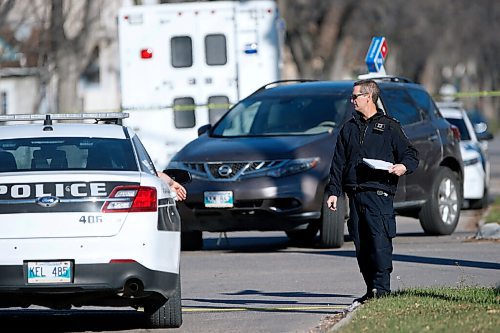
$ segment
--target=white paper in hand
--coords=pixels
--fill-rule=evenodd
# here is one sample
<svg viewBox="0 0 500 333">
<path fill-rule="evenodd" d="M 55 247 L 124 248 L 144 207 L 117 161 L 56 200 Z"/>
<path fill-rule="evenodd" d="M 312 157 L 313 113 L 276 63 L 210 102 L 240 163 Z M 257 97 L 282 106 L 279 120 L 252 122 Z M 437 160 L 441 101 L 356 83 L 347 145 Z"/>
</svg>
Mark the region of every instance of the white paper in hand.
<svg viewBox="0 0 500 333">
<path fill-rule="evenodd" d="M 369 166 L 374 169 L 385 170 L 389 170 L 390 167 L 394 165 L 390 162 L 388 162 L 383 160 L 375 159 L 363 158 L 363 162 Z"/>
</svg>

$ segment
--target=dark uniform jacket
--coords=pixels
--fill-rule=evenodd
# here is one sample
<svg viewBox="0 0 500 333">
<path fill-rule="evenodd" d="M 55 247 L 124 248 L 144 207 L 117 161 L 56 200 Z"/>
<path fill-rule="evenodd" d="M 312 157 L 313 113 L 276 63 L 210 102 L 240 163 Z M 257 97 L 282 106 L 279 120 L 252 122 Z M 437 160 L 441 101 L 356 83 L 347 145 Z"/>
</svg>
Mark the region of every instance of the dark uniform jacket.
<svg viewBox="0 0 500 333">
<path fill-rule="evenodd" d="M 363 162 L 363 158 L 379 159 L 396 164 L 404 164 L 407 170 L 406 175 L 412 172 L 418 167 L 418 152 L 411 144 L 402 130 L 398 121 L 386 115 L 379 108 L 376 114 L 367 120 L 358 112 L 354 113 L 352 119 L 348 120 L 341 129 L 338 137 L 330 172 L 330 179 L 327 189 L 328 194 L 338 196 L 344 192 L 348 193 L 353 191 L 374 189 L 381 190 L 394 195 L 396 191 L 399 177 L 384 170 L 373 169 Z"/>
</svg>

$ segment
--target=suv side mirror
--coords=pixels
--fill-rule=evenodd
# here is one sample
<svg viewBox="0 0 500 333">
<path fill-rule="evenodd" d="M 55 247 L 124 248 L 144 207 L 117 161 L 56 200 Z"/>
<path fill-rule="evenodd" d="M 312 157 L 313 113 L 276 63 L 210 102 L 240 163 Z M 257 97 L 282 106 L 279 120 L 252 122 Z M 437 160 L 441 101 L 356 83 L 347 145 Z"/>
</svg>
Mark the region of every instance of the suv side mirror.
<svg viewBox="0 0 500 333">
<path fill-rule="evenodd" d="M 211 124 L 208 124 L 204 125 L 198 128 L 198 136 L 200 136 L 205 133 L 211 129 Z"/>
<path fill-rule="evenodd" d="M 192 179 L 191 175 L 188 171 L 180 169 L 166 169 L 162 171 L 175 181 L 181 184 L 185 184 L 190 183 Z"/>
</svg>

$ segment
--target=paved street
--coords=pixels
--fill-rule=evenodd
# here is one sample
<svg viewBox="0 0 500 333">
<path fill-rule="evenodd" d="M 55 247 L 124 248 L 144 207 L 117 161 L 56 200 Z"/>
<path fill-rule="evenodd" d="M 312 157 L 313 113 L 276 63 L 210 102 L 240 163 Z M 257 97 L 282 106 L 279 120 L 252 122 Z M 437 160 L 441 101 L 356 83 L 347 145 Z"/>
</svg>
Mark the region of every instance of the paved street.
<svg viewBox="0 0 500 333">
<path fill-rule="evenodd" d="M 363 282 L 356 263 L 353 244 L 346 237 L 346 244 L 340 249 L 323 249 L 291 246 L 283 232 L 264 233 L 250 232 L 246 233 L 231 233 L 218 244 L 218 234 L 206 234 L 206 250 L 198 252 L 182 252 L 182 276 L 184 323 L 180 329 L 154 331 L 162 332 L 306 332 L 318 325 L 322 318 L 340 311 L 356 297 L 364 293 Z M 398 236 L 395 240 L 394 271 L 392 275 L 392 288 L 397 289 L 418 286 L 451 286 L 472 285 L 493 286 L 499 283 L 500 259 L 499 242 L 471 240 L 482 212 L 464 209 L 456 232 L 449 236 L 425 236 L 417 220 L 408 218 L 398 218 Z M 25 310 L 13 309 L 0 311 L 0 321 L 4 324 L 12 324 L 20 330 L 25 329 L 50 332 L 61 331 L 72 331 L 141 332 L 139 316 L 132 310 L 107 310 L 91 309 L 64 311 L 44 311 L 30 308 Z M 492 198 L 500 194 L 500 142 L 496 139 L 490 148 L 492 163 Z"/>
</svg>

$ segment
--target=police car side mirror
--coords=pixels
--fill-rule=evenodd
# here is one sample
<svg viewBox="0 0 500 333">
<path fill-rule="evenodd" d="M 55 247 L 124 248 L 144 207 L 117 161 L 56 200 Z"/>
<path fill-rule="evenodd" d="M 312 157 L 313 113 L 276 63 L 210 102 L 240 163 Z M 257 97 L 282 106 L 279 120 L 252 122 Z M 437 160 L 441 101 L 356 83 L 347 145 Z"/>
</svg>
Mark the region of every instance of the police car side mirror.
<svg viewBox="0 0 500 333">
<path fill-rule="evenodd" d="M 198 128 L 198 136 L 200 136 L 205 133 L 211 129 L 211 124 L 208 124 L 204 125 Z"/>
<path fill-rule="evenodd" d="M 476 136 L 478 140 L 483 141 L 489 141 L 494 139 L 494 138 L 493 134 L 487 131 L 485 131 L 481 133 L 476 133 Z"/>
<path fill-rule="evenodd" d="M 188 171 L 180 169 L 166 169 L 162 171 L 175 181 L 181 184 L 185 184 L 190 183 L 192 179 L 191 175 Z"/>
</svg>

